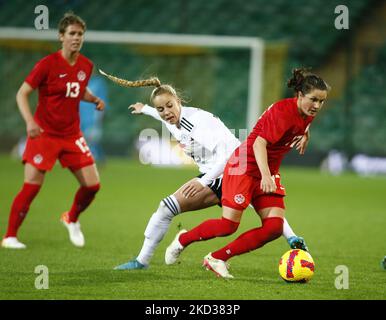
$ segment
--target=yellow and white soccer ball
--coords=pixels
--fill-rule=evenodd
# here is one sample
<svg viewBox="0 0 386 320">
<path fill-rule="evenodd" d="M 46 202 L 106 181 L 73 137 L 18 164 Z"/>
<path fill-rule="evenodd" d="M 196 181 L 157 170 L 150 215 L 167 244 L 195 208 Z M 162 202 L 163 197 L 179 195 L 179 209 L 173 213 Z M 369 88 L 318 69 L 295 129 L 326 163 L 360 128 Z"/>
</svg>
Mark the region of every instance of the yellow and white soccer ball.
<svg viewBox="0 0 386 320">
<path fill-rule="evenodd" d="M 279 271 L 280 275 L 285 281 L 290 282 L 308 282 L 312 278 L 314 274 L 315 266 L 312 256 L 307 252 L 303 250 L 298 249 L 294 249 L 286 252 L 281 258 L 279 262 Z"/>
</svg>

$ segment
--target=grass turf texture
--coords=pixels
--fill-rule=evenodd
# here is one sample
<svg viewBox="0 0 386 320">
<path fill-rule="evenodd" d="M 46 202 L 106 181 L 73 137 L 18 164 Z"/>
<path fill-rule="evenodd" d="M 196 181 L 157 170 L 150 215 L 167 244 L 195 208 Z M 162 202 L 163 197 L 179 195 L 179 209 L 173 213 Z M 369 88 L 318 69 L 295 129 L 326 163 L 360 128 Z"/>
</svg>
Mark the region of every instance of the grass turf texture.
<svg viewBox="0 0 386 320">
<path fill-rule="evenodd" d="M 180 223 L 185 228 L 191 228 L 206 219 L 222 215 L 219 207 L 213 207 L 199 212 L 187 213 L 175 218 L 168 233 L 158 248 L 149 269 L 134 271 L 113 271 L 113 267 L 135 257 L 142 244 L 144 230 L 148 220 L 162 198 L 170 194 L 186 181 L 197 174 L 196 169 L 159 169 L 123 160 L 109 159 L 107 165 L 100 169 L 102 188 L 95 201 L 81 217 L 82 228 L 86 239 L 86 246 L 82 249 L 74 248 L 69 241 L 67 231 L 59 222 L 60 214 L 70 208 L 77 184 L 71 174 L 58 166 L 46 176 L 45 184 L 32 205 L 30 211 L 19 232 L 19 239 L 27 245 L 27 250 L 19 251 L 0 249 L 0 299 L 227 299 L 386 299 L 386 271 L 380 269 L 380 260 L 386 255 L 385 238 L 386 214 L 386 178 L 361 178 L 351 174 L 335 177 L 323 174 L 316 170 L 295 168 L 282 168 L 282 182 L 287 188 L 287 217 L 295 232 L 305 237 L 316 264 L 315 276 L 308 284 L 294 284 L 283 282 L 278 273 L 278 262 L 281 255 L 289 249 L 285 239 L 281 238 L 256 251 L 231 259 L 231 272 L 236 278 L 230 281 L 216 278 L 212 272 L 207 272 L 201 267 L 202 259 L 207 253 L 223 246 L 245 231 L 260 225 L 260 220 L 251 209 L 246 210 L 238 231 L 229 237 L 194 244 L 186 249 L 178 266 L 166 266 L 163 261 L 165 249 L 174 237 Z M 0 156 L 0 232 L 4 234 L 12 201 L 21 186 L 23 170 L 19 162 L 4 156 Z M 339 290 L 335 289 L 335 268 L 340 265 L 348 266 L 349 273 L 349 290 Z M 37 265 L 46 265 L 49 270 L 49 290 L 37 290 L 34 285 L 37 275 L 34 271 Z"/>
</svg>

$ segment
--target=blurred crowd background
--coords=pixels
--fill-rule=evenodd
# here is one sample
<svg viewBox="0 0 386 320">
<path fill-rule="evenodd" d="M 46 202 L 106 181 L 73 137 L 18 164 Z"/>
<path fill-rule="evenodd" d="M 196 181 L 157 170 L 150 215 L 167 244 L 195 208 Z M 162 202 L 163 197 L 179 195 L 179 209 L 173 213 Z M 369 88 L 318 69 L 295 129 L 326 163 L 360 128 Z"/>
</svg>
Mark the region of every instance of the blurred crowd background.
<svg viewBox="0 0 386 320">
<path fill-rule="evenodd" d="M 216 0 L 175 0 L 171 1 L 155 0 L 116 0 L 112 1 L 60 0 L 44 1 L 0 0 L 0 27 L 34 28 L 35 7 L 41 3 L 49 8 L 49 28 L 55 30 L 60 19 L 67 10 L 72 10 L 86 21 L 88 30 L 100 30 L 179 34 L 220 35 L 259 37 L 265 41 L 263 82 L 263 106 L 267 107 L 276 100 L 293 95 L 286 88 L 286 81 L 293 67 L 307 66 L 320 75 L 332 86 L 328 102 L 312 126 L 312 141 L 305 156 L 300 158 L 294 153 L 286 160 L 288 164 L 319 165 L 332 150 L 341 154 L 349 160 L 359 154 L 374 157 L 386 157 L 386 0 L 353 0 L 349 1 L 331 0 L 252 0 L 248 1 Z M 92 60 L 96 67 L 123 78 L 134 80 L 157 75 L 162 82 L 172 84 L 182 92 L 187 101 L 187 105 L 200 107 L 219 116 L 229 128 L 238 130 L 246 127 L 246 114 L 248 90 L 249 51 L 242 49 L 220 49 L 196 47 L 97 43 L 87 43 L 87 33 L 82 52 Z M 59 48 L 59 41 L 27 41 L 0 39 L 0 101 L 0 152 L 10 152 L 25 133 L 25 126 L 16 106 L 15 95 L 18 88 L 35 63 L 41 58 Z M 103 117 L 103 131 L 96 133 L 106 156 L 134 157 L 137 152 L 135 147 L 138 136 L 142 129 L 150 127 L 160 128 L 148 118 L 131 116 L 127 110 L 128 105 L 137 101 L 148 102 L 151 88 L 123 88 L 106 81 L 105 85 L 108 107 Z M 349 29 L 337 30 L 334 24 L 337 15 L 334 9 L 343 3 L 349 10 Z"/>
</svg>

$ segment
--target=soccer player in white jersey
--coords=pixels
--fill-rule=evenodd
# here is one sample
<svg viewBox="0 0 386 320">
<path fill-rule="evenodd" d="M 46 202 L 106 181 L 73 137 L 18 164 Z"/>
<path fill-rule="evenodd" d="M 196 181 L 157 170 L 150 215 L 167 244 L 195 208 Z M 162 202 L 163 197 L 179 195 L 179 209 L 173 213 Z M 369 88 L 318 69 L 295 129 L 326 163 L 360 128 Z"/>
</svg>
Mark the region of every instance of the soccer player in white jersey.
<svg viewBox="0 0 386 320">
<path fill-rule="evenodd" d="M 171 195 L 163 199 L 151 217 L 145 230 L 145 239 L 141 250 L 136 258 L 116 267 L 115 270 L 130 270 L 147 268 L 158 245 L 166 233 L 173 218 L 180 213 L 202 209 L 216 205 L 221 205 L 221 195 L 222 175 L 227 161 L 233 152 L 240 144 L 239 140 L 235 137 L 219 118 L 208 112 L 197 108 L 182 106 L 182 101 L 173 86 L 160 84 L 152 92 L 150 100 L 154 108 L 139 102 L 129 106 L 133 114 L 145 114 L 163 122 L 167 128 L 180 144 L 186 154 L 192 157 L 199 168 L 201 174 L 187 182 Z M 292 248 L 300 248 L 307 250 L 304 239 L 296 236 L 286 221 L 283 234 Z"/>
</svg>

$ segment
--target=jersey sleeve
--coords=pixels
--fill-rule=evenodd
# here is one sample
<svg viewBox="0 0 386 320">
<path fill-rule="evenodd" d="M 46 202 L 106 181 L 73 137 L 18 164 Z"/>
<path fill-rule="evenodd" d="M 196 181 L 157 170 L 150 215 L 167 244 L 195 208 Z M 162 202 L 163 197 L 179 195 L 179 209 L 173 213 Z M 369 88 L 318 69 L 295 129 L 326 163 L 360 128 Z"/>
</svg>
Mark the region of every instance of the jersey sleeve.
<svg viewBox="0 0 386 320">
<path fill-rule="evenodd" d="M 204 112 L 198 117 L 191 119 L 194 126 L 192 134 L 192 138 L 202 145 L 206 149 L 213 153 L 215 157 L 215 162 L 210 170 L 203 175 L 198 181 L 204 186 L 208 186 L 217 178 L 222 175 L 227 162 L 234 150 L 239 144 L 239 142 L 219 119 L 210 113 Z"/>
<path fill-rule="evenodd" d="M 209 171 L 205 173 L 202 177 L 198 179 L 200 183 L 204 186 L 208 186 L 216 179 L 223 174 L 227 161 L 231 154 L 227 149 L 227 145 L 224 140 L 218 144 L 214 150 L 216 161 L 215 163 Z"/>
<path fill-rule="evenodd" d="M 49 70 L 50 64 L 49 66 L 49 61 L 47 58 L 43 58 L 43 59 L 37 62 L 34 67 L 26 78 L 25 81 L 26 82 L 34 89 L 35 89 L 41 85 L 47 78 Z"/>
<path fill-rule="evenodd" d="M 258 122 L 259 129 L 258 131 L 258 135 L 266 140 L 271 144 L 275 144 L 277 142 L 283 137 L 287 130 L 289 130 L 292 125 L 291 120 L 291 116 L 283 107 L 279 107 L 279 105 L 274 105 L 266 111 Z"/>
<path fill-rule="evenodd" d="M 150 116 L 157 120 L 162 121 L 163 121 L 156 109 L 148 105 L 144 105 L 144 107 L 142 109 L 142 113 L 146 115 Z"/>
</svg>

